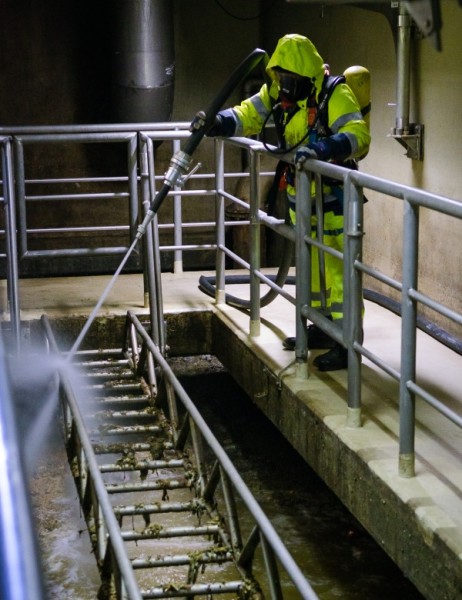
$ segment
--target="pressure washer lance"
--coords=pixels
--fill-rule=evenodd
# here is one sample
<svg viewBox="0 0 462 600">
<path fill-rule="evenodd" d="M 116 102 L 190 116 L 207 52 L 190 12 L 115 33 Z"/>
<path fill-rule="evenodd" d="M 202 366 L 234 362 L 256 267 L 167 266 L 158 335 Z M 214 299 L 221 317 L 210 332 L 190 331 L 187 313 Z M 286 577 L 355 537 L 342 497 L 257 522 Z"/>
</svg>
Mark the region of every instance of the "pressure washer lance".
<svg viewBox="0 0 462 600">
<path fill-rule="evenodd" d="M 192 155 L 202 139 L 215 121 L 216 115 L 229 96 L 256 67 L 265 57 L 268 62 L 268 54 L 263 50 L 257 48 L 243 60 L 230 77 L 204 113 L 204 121 L 201 127 L 192 132 L 185 145 L 184 150 L 177 151 L 172 157 L 169 168 L 165 175 L 163 186 L 156 195 L 149 208 L 142 223 L 139 225 L 135 239 L 136 243 L 144 234 L 146 229 L 171 189 L 175 185 L 182 185 L 200 166 L 200 162 L 186 177 L 190 164 Z"/>
<path fill-rule="evenodd" d="M 175 153 L 171 159 L 169 168 L 165 174 L 164 182 L 163 186 L 155 198 L 147 212 L 143 221 L 137 229 L 136 240 L 139 240 L 144 234 L 148 225 L 154 217 L 162 202 L 172 187 L 176 185 L 182 187 L 189 177 L 201 167 L 201 163 L 199 163 L 188 173 L 192 157 L 185 152 L 180 150 Z"/>
</svg>

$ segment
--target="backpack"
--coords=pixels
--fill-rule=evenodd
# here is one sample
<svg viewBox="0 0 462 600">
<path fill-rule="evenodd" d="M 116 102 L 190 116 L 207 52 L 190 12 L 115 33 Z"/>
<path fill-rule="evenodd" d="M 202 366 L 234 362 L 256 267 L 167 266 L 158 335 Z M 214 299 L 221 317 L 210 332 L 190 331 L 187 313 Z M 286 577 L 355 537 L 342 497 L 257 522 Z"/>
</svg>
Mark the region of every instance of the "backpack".
<svg viewBox="0 0 462 600">
<path fill-rule="evenodd" d="M 328 125 L 328 102 L 336 86 L 341 83 L 346 83 L 350 88 L 357 100 L 367 126 L 370 127 L 370 113 L 371 109 L 370 92 L 370 73 L 365 67 L 357 66 L 352 66 L 345 70 L 344 74 L 339 76 L 333 76 L 329 75 L 325 78 L 321 92 L 320 100 L 316 120 L 317 133 L 323 136 L 329 135 L 330 131 Z"/>
</svg>

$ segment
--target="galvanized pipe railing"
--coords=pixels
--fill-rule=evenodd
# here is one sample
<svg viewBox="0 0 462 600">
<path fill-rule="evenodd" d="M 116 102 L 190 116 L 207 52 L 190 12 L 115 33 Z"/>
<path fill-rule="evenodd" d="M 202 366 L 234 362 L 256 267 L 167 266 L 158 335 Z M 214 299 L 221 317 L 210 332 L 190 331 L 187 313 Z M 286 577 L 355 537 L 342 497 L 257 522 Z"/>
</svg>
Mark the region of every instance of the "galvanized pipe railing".
<svg viewBox="0 0 462 600">
<path fill-rule="evenodd" d="M 417 290 L 419 206 L 462 220 L 462 204 L 458 201 L 393 182 L 319 161 L 310 160 L 305 163 L 303 173 L 298 173 L 297 194 L 297 225 L 293 232 L 288 231 L 286 226 L 270 221 L 258 205 L 259 199 L 258 186 L 252 183 L 255 174 L 251 171 L 251 200 L 247 206 L 256 221 L 295 241 L 296 247 L 296 296 L 292 296 L 280 288 L 278 292 L 296 306 L 296 336 L 295 363 L 297 376 L 308 376 L 306 365 L 306 318 L 311 321 L 349 350 L 347 423 L 351 426 L 361 426 L 361 356 L 365 357 L 400 383 L 400 413 L 399 474 L 404 477 L 414 476 L 415 394 L 462 428 L 462 417 L 416 383 L 416 350 L 417 306 L 418 302 L 461 325 L 462 314 L 427 296 Z M 365 188 L 403 201 L 403 282 L 398 281 L 362 262 L 363 212 L 363 192 Z M 363 345 L 362 334 L 362 277 L 363 273 L 400 292 L 402 299 L 401 365 L 398 371 L 387 364 Z M 339 180 L 344 188 L 345 224 L 345 244 L 343 254 L 324 245 L 321 240 L 311 237 L 311 206 L 305 200 L 311 197 L 311 179 L 318 183 L 322 175 Z M 345 318 L 341 329 L 310 306 L 311 270 L 310 250 L 311 246 L 344 260 L 344 288 Z M 258 249 L 251 248 L 258 253 L 247 262 L 236 256 L 220 242 L 217 246 L 222 256 L 229 255 L 250 272 L 250 281 L 258 280 L 270 284 L 255 265 L 259 264 Z M 229 145 L 244 148 L 250 153 L 267 153 L 263 146 L 253 140 L 235 138 L 230 140 L 217 140 L 217 154 L 224 165 L 224 146 Z M 251 284 L 251 317 L 250 335 L 258 335 L 259 296 L 258 286 Z M 233 196 L 224 189 L 225 174 L 223 169 L 217 166 L 217 201 L 224 198 L 233 201 Z M 217 264 L 217 297 L 225 298 L 224 274 L 221 270 L 222 259 Z M 293 155 L 281 157 L 289 163 L 293 161 Z M 258 161 L 250 160 L 253 169 L 258 167 Z M 243 200 L 234 199 L 241 205 Z"/>
<path fill-rule="evenodd" d="M 66 442 L 75 444 L 78 449 L 77 472 L 75 478 L 80 487 L 79 493 L 81 500 L 91 493 L 94 528 L 97 539 L 96 543 L 97 553 L 96 558 L 100 566 L 107 560 L 114 562 L 111 572 L 114 578 L 115 589 L 118 590 L 117 598 L 121 600 L 141 600 L 142 598 L 132 567 L 124 546 L 124 541 L 106 489 L 84 421 L 69 373 L 63 359 L 63 367 L 58 367 L 59 385 L 62 396 L 62 405 L 65 410 Z M 51 354 L 55 357 L 59 356 L 59 350 L 50 324 L 46 316 L 42 316 L 41 320 Z"/>
<path fill-rule="evenodd" d="M 462 220 L 462 205 L 454 200 L 430 194 L 423 191 L 369 176 L 359 172 L 342 173 L 330 165 L 309 161 L 305 168 L 331 177 L 342 175 L 345 189 L 346 223 L 347 236 L 344 256 L 345 264 L 345 296 L 348 302 L 348 318 L 343 333 L 343 340 L 354 360 L 349 362 L 348 408 L 355 412 L 350 422 L 360 424 L 360 366 L 359 355 L 363 354 L 374 361 L 377 366 L 382 367 L 381 361 L 365 350 L 359 336 L 359 316 L 361 308 L 360 275 L 363 271 L 384 281 L 379 272 L 362 264 L 360 241 L 363 229 L 362 204 L 358 191 L 367 188 L 404 201 L 403 233 L 403 283 L 392 286 L 402 290 L 402 328 L 401 337 L 402 347 L 400 373 L 394 373 L 388 368 L 387 373 L 397 376 L 400 383 L 400 412 L 399 473 L 404 477 L 414 476 L 415 452 L 414 447 L 415 425 L 415 393 L 439 410 L 441 402 L 416 384 L 416 319 L 417 301 L 421 300 L 441 314 L 450 317 L 457 323 L 462 324 L 462 315 L 451 310 L 417 292 L 418 244 L 418 210 L 420 205 Z M 462 417 L 446 409 L 443 413 L 459 426 L 462 426 Z M 351 323 L 356 332 L 349 330 Z"/>
<path fill-rule="evenodd" d="M 3 199 L 5 215 L 5 228 L 6 250 L 7 272 L 7 286 L 8 308 L 10 315 L 10 320 L 13 334 L 12 338 L 16 348 L 16 352 L 20 353 L 20 315 L 19 292 L 19 271 L 16 232 L 16 209 L 14 189 L 12 146 L 10 137 L 3 137 L 1 146 L 3 189 Z"/>
<path fill-rule="evenodd" d="M 415 229 L 418 225 L 418 212 L 414 207 L 421 206 L 461 219 L 462 206 L 459 202 L 359 172 L 352 172 L 320 161 L 310 161 L 307 165 L 315 177 L 323 175 L 339 179 L 344 184 L 346 209 L 345 280 L 346 322 L 344 332 L 310 307 L 306 297 L 300 299 L 275 284 L 260 270 L 257 245 L 258 227 L 263 225 L 289 239 L 295 240 L 295 230 L 278 220 L 268 216 L 258 205 L 258 156 L 269 153 L 257 141 L 240 138 L 216 141 L 216 157 L 215 190 L 173 190 L 170 195 L 216 194 L 217 219 L 216 230 L 217 266 L 216 300 L 223 303 L 225 296 L 225 256 L 229 256 L 244 268 L 249 270 L 252 283 L 250 335 L 259 335 L 259 310 L 258 283 L 263 282 L 271 287 L 297 308 L 296 323 L 297 331 L 296 360 L 301 376 L 306 372 L 304 364 L 306 348 L 304 320 L 308 318 L 321 327 L 336 340 L 345 343 L 349 353 L 348 419 L 351 425 L 360 424 L 360 355 L 364 356 L 398 381 L 403 380 L 401 388 L 403 412 L 400 472 L 412 475 L 412 468 L 404 467 L 408 455 L 413 455 L 413 425 L 409 428 L 409 421 L 413 421 L 413 395 L 417 394 L 460 426 L 460 417 L 441 405 L 440 401 L 418 386 L 413 377 L 415 317 L 415 306 L 419 303 L 460 324 L 462 317 L 459 313 L 419 292 L 413 279 L 412 262 L 416 260 L 406 246 L 403 272 L 408 278 L 404 284 L 363 263 L 361 257 L 362 220 L 360 196 L 363 188 L 373 190 L 384 195 L 404 200 L 409 216 L 405 219 L 410 239 L 416 240 Z M 403 355 L 404 364 L 398 370 L 386 364 L 361 343 L 358 337 L 359 292 L 361 274 L 365 274 L 401 293 L 403 300 L 403 342 L 406 346 Z M 29 135 L 45 141 L 49 133 L 54 140 L 58 134 L 77 139 L 84 133 L 93 136 L 124 132 L 132 139 L 133 125 L 70 126 L 0 129 L 3 135 L 2 160 L 5 208 L 13 207 L 15 202 L 11 152 L 13 134 L 18 136 L 18 148 Z M 156 181 L 163 177 L 155 174 L 152 141 L 157 139 L 180 140 L 188 136 L 186 123 L 169 123 L 165 124 L 140 124 L 139 130 L 146 147 L 141 142 L 140 177 L 142 181 L 143 203 L 147 206 L 154 195 Z M 159 302 L 152 307 L 153 337 L 158 339 L 161 347 L 166 346 L 161 301 L 160 252 L 167 249 L 182 251 L 186 246 L 161 248 L 158 239 L 159 227 L 153 224 L 151 241 L 148 234 L 146 241 L 148 264 L 145 275 L 149 291 L 146 296 Z M 252 216 L 253 253 L 248 263 L 225 246 L 225 229 L 237 223 L 225 221 L 224 199 L 247 206 Z M 224 151 L 227 145 L 245 149 L 251 153 L 251 171 L 252 205 L 236 198 L 224 188 L 228 177 L 246 176 L 244 173 L 226 173 Z M 15 248 L 15 224 L 11 222 L 15 211 L 11 210 L 8 214 L 5 236 L 10 235 L 8 246 L 8 295 L 11 318 L 18 346 L 20 342 L 17 255 Z M 308 265 L 306 269 L 297 270 L 297 287 L 300 293 L 309 288 Z M 306 243 L 328 253 L 338 255 L 309 235 L 303 235 Z M 198 244 L 186 249 L 205 250 Z M 290 162 L 294 157 L 281 157 Z M 129 154 L 133 156 L 134 149 L 132 145 Z M 171 224 L 172 229 L 181 225 Z M 191 179 L 201 176 L 192 174 Z"/>
<path fill-rule="evenodd" d="M 35 232 L 27 228 L 27 212 L 26 205 L 28 201 L 44 201 L 53 199 L 63 201 L 74 199 L 83 199 L 92 200 L 106 197 L 105 193 L 93 194 L 75 194 L 63 195 L 49 194 L 39 197 L 29 196 L 26 192 L 26 182 L 24 149 L 25 145 L 32 145 L 41 143 L 53 144 L 64 143 L 71 144 L 94 143 L 108 144 L 115 143 L 125 143 L 127 147 L 127 170 L 128 194 L 111 194 L 112 198 L 127 198 L 129 202 L 129 221 L 130 241 L 134 239 L 138 222 L 137 167 L 137 132 L 115 132 L 95 133 L 91 132 L 73 133 L 52 133 L 15 135 L 13 139 L 14 153 L 15 191 L 19 217 L 18 225 L 19 229 L 19 249 L 21 257 L 34 256 L 66 256 L 104 254 L 124 254 L 129 247 L 113 248 L 94 248 L 60 249 L 31 251 L 28 246 L 28 235 Z M 39 182 L 43 184 L 50 183 L 52 180 L 43 179 Z M 53 181 L 61 184 L 64 180 Z M 66 232 L 66 227 L 62 227 L 62 231 Z"/>
<path fill-rule="evenodd" d="M 233 543 L 238 549 L 242 566 L 248 568 L 260 542 L 262 546 L 265 559 L 266 582 L 270 591 L 270 597 L 274 599 L 283 598 L 276 558 L 284 569 L 302 599 L 315 600 L 317 596 L 306 578 L 297 565 L 243 480 L 196 407 L 178 380 L 163 354 L 150 337 L 136 315 L 129 311 L 127 317 L 126 348 L 131 354 L 136 350 L 132 347 L 133 337 L 130 331 L 134 328 L 144 349 L 141 354 L 146 355 L 146 351 L 152 355 L 154 362 L 160 369 L 174 396 L 172 404 L 180 403 L 186 411 L 187 435 L 191 436 L 195 457 L 194 462 L 200 473 L 199 485 L 203 496 L 211 497 L 220 482 L 224 494 L 228 521 L 231 525 Z M 255 521 L 255 529 L 242 547 L 238 517 L 231 494 L 231 489 L 236 492 Z M 216 462 L 209 475 L 204 459 L 202 444 L 206 444 L 214 456 Z M 182 448 L 186 444 L 186 437 L 178 431 L 176 437 Z M 171 423 L 177 419 L 177 409 L 173 405 L 173 419 L 167 415 Z"/>
</svg>

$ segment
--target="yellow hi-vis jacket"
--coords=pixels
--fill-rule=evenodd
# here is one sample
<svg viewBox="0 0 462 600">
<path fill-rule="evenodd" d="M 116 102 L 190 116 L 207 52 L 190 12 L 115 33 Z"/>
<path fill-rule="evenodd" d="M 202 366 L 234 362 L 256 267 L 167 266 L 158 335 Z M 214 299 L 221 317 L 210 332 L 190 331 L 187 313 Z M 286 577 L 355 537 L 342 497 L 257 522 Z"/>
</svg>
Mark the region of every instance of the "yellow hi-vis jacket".
<svg viewBox="0 0 462 600">
<path fill-rule="evenodd" d="M 258 93 L 232 109 L 236 122 L 235 136 L 248 136 L 260 133 L 263 125 L 279 95 L 279 86 L 272 68 L 278 67 L 312 79 L 316 89 L 316 99 L 319 100 L 325 75 L 325 63 L 310 40 L 298 34 L 289 34 L 280 39 L 276 48 L 267 65 L 267 72 L 272 81 L 269 88 L 267 84 L 263 85 Z M 351 144 L 351 154 L 347 157 L 342 157 L 342 160 L 358 158 L 366 154 L 370 143 L 370 134 L 355 96 L 347 84 L 339 84 L 335 88 L 328 102 L 328 126 L 332 134 L 345 134 Z M 309 113 L 307 106 L 308 98 L 297 102 L 299 109 L 286 125 L 284 135 L 288 149 L 306 138 L 302 145 L 317 141 L 315 131 L 307 138 Z M 326 157 L 335 160 L 336 156 Z"/>
</svg>

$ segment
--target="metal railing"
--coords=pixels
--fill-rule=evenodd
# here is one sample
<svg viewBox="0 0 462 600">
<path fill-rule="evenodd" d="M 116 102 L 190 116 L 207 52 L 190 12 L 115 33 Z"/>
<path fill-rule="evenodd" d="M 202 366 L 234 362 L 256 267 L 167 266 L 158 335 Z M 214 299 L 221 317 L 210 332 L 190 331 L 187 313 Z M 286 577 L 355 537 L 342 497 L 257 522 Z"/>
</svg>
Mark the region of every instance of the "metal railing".
<svg viewBox="0 0 462 600">
<path fill-rule="evenodd" d="M 175 375 L 169 364 L 140 321 L 133 312 L 127 314 L 126 349 L 132 357 L 138 372 L 148 374 L 148 384 L 153 389 L 157 388 L 156 370 L 160 369 L 161 377 L 167 389 L 167 418 L 172 427 L 176 447 L 183 448 L 188 442 L 194 453 L 194 463 L 198 471 L 199 478 L 198 483 L 201 497 L 212 503 L 217 490 L 221 489 L 225 507 L 225 518 L 230 534 L 233 549 L 238 559 L 238 566 L 245 572 L 252 569 L 252 565 L 259 550 L 263 552 L 264 563 L 265 583 L 269 597 L 275 599 L 284 597 L 278 565 L 283 569 L 292 585 L 302 598 L 314 600 L 318 597 L 281 540 L 270 521 L 255 499 L 233 464 Z M 252 518 L 253 525 L 247 539 L 243 541 L 239 515 L 236 512 L 233 492 L 240 498 L 242 507 Z M 212 453 L 213 464 L 208 468 L 205 447 Z M 179 414 L 186 411 L 186 417 L 179 418 Z"/>
<path fill-rule="evenodd" d="M 191 180 L 201 177 L 215 183 L 202 190 L 175 189 L 169 194 L 175 204 L 174 223 L 162 226 L 174 231 L 174 244 L 163 247 L 159 244 L 157 219 L 147 231 L 145 274 L 148 300 L 151 304 L 152 336 L 148 336 L 133 325 L 152 356 L 171 378 L 162 355 L 165 339 L 162 302 L 160 251 L 175 252 L 175 272 L 182 271 L 182 253 L 187 250 L 201 251 L 212 247 L 217 250 L 216 277 L 216 301 L 225 301 L 225 258 L 229 257 L 241 267 L 249 271 L 250 291 L 250 335 L 258 336 L 260 332 L 260 284 L 264 283 L 294 306 L 296 317 L 296 341 L 295 362 L 297 377 L 308 377 L 307 358 L 306 319 L 310 320 L 348 349 L 348 425 L 361 425 L 361 356 L 365 357 L 400 384 L 399 474 L 411 478 L 414 474 L 415 399 L 417 395 L 458 426 L 462 426 L 462 417 L 416 382 L 416 356 L 417 306 L 421 304 L 462 325 L 462 314 L 420 292 L 417 285 L 419 213 L 421 207 L 462 220 L 462 203 L 368 175 L 317 161 L 307 161 L 303 170 L 297 172 L 297 224 L 295 228 L 266 214 L 260 205 L 261 168 L 260 157 L 269 153 L 258 141 L 237 138 L 228 140 L 215 140 L 215 174 L 191 175 Z M 50 128 L 17 132 L 1 132 L 2 174 L 8 298 L 13 336 L 17 340 L 16 351 L 20 346 L 20 307 L 18 262 L 22 252 L 28 253 L 26 220 L 15 202 L 26 181 L 24 171 L 16 162 L 21 160 L 21 147 L 25 140 L 47 142 Z M 403 281 L 395 280 L 362 260 L 363 215 L 363 190 L 372 190 L 403 203 Z M 364 273 L 402 294 L 401 368 L 395 369 L 373 353 L 362 341 L 362 277 Z M 159 124 L 151 130 L 142 126 L 134 136 L 128 126 L 121 137 L 127 141 L 130 189 L 126 197 L 130 206 L 128 224 L 123 225 L 132 236 L 141 217 L 138 213 L 138 186 L 141 186 L 141 204 L 146 210 L 156 193 L 156 183 L 164 178 L 156 172 L 153 145 L 154 140 L 172 140 L 175 149 L 187 135 L 184 124 Z M 305 201 L 311 195 L 312 185 L 319 187 L 322 175 L 336 179 L 343 183 L 345 199 L 345 245 L 343 254 L 333 251 L 311 235 L 311 204 Z M 344 260 L 345 318 L 341 329 L 311 307 L 310 254 L 313 246 Z M 262 225 L 296 243 L 296 286 L 294 295 L 279 286 L 261 270 L 260 239 Z M 206 221 L 207 226 L 216 227 L 216 244 L 187 246 L 182 243 L 183 220 L 181 198 L 196 195 L 216 196 L 216 219 Z M 226 228 L 237 224 L 225 220 L 225 201 L 235 202 L 249 210 L 250 220 L 238 222 L 249 226 L 250 256 L 248 262 L 225 245 Z M 266 545 L 272 534 L 256 510 L 251 509 L 258 523 L 255 535 L 249 542 L 248 551 L 260 540 L 269 564 L 274 562 L 272 553 L 287 567 L 290 562 L 282 550 Z M 225 150 L 229 146 L 249 152 L 250 174 L 226 172 Z M 249 176 L 251 202 L 247 204 L 226 190 L 225 180 L 239 176 Z M 60 135 L 70 136 L 68 141 L 80 143 L 82 131 L 78 128 L 54 128 L 49 142 L 54 144 Z M 118 140 L 125 127 L 105 126 L 84 133 L 106 141 L 108 132 L 114 131 Z M 103 252 L 121 254 L 125 248 L 106 248 Z M 228 477 L 235 481 L 235 475 L 222 460 Z M 292 156 L 279 157 L 291 163 Z M 130 588 L 129 575 L 124 588 Z M 95 236 L 101 231 L 95 226 Z M 177 389 L 181 401 L 186 401 Z M 170 384 L 176 389 L 173 377 Z M 199 222 L 188 226 L 202 226 Z"/>
<path fill-rule="evenodd" d="M 296 369 L 299 377 L 308 377 L 305 321 L 309 319 L 348 349 L 348 424 L 359 427 L 361 420 L 361 356 L 365 356 L 381 369 L 400 383 L 400 446 L 399 471 L 404 476 L 412 476 L 414 472 L 414 399 L 416 394 L 458 425 L 462 424 L 460 416 L 442 404 L 440 400 L 417 384 L 415 375 L 416 321 L 417 307 L 420 303 L 461 325 L 462 315 L 421 293 L 417 288 L 419 207 L 423 207 L 461 220 L 462 205 L 456 201 L 385 180 L 318 161 L 308 161 L 304 170 L 298 173 L 297 224 L 294 228 L 268 215 L 260 206 L 261 156 L 271 156 L 260 142 L 241 137 L 215 142 L 215 174 L 192 174 L 191 182 L 201 177 L 208 181 L 204 189 L 196 190 L 184 189 L 180 186 L 168 193 L 175 206 L 173 223 L 161 226 L 171 228 L 174 233 L 174 244 L 162 247 L 159 241 L 159 225 L 156 217 L 146 232 L 145 253 L 145 302 L 150 302 L 153 340 L 163 349 L 165 344 L 160 271 L 160 253 L 164 251 L 175 252 L 175 272 L 182 272 L 182 252 L 217 249 L 216 276 L 216 300 L 223 303 L 225 297 L 225 258 L 229 257 L 241 267 L 249 270 L 250 290 L 250 335 L 257 336 L 260 329 L 260 283 L 266 284 L 296 308 Z M 404 224 L 403 245 L 403 282 L 397 281 L 362 261 L 362 239 L 363 233 L 362 202 L 363 188 L 403 201 Z M 399 292 L 402 298 L 402 342 L 401 364 L 398 370 L 386 364 L 363 344 L 361 338 L 362 274 L 366 274 Z M 156 193 L 156 183 L 163 180 L 163 174 L 156 173 L 154 142 L 160 140 L 170 140 L 176 149 L 188 135 L 186 123 L 156 124 L 150 128 L 141 124 L 134 137 L 134 126 L 114 126 L 114 131 L 129 136 L 132 193 L 136 196 L 134 164 L 139 169 L 136 178 L 141 190 L 141 202 L 146 211 Z M 343 254 L 324 246 L 322 240 L 311 237 L 311 208 L 305 200 L 310 194 L 311 178 L 319 188 L 322 176 L 338 179 L 343 184 L 345 192 L 345 246 Z M 342 330 L 310 306 L 310 247 L 317 247 L 322 253 L 330 253 L 344 261 L 345 317 Z M 0 130 L 3 135 L 2 144 L 3 194 L 5 213 L 5 236 L 7 241 L 8 287 L 11 321 L 19 343 L 18 255 L 16 241 L 22 238 L 24 223 L 19 219 L 19 236 L 15 236 L 15 177 L 22 174 L 21 168 L 16 166 L 12 151 L 14 132 Z M 261 268 L 260 239 L 262 225 L 295 242 L 296 250 L 296 289 L 293 295 L 262 272 Z M 205 223 L 184 223 L 181 201 L 183 197 L 216 195 L 216 218 L 205 221 L 208 227 L 216 227 L 216 244 L 186 246 L 181 241 L 185 227 L 199 227 Z M 247 221 L 233 222 L 225 220 L 225 202 L 235 202 L 249 210 L 250 257 L 248 261 L 226 246 L 225 234 L 227 227 L 245 225 Z M 235 148 L 249 152 L 249 174 L 225 170 L 225 148 Z M 243 176 L 249 176 L 251 202 L 247 204 L 228 191 L 224 182 Z M 34 128 L 16 132 L 18 139 L 17 146 L 31 134 L 37 140 L 46 141 L 48 129 Z M 72 142 L 83 133 L 81 128 L 52 128 L 50 143 L 62 135 L 70 136 Z M 112 126 L 92 126 L 84 135 L 107 137 Z M 136 202 L 130 201 L 132 207 L 128 226 L 132 234 L 140 217 L 135 209 Z M 317 212 L 322 215 L 320 195 L 316 194 Z M 290 163 L 293 156 L 278 156 Z"/>
<path fill-rule="evenodd" d="M 123 258 L 135 237 L 138 226 L 156 192 L 156 186 L 164 180 L 163 173 L 156 173 L 158 166 L 154 158 L 155 143 L 166 142 L 172 145 L 172 154 L 189 135 L 189 124 L 184 122 L 153 124 L 133 124 L 0 128 L 2 190 L 0 201 L 4 215 L 0 238 L 4 238 L 4 252 L 0 254 L 6 265 L 8 308 L 13 335 L 18 351 L 21 342 L 19 313 L 21 305 L 19 287 L 20 267 L 32 259 L 43 259 L 51 267 L 55 261 L 63 258 L 92 259 L 103 257 Z M 192 183 L 204 182 L 200 189 L 175 187 L 168 195 L 174 205 L 172 222 L 155 220 L 152 228 L 147 228 L 145 251 L 137 251 L 145 277 L 145 306 L 152 298 L 154 289 L 149 287 L 161 271 L 160 255 L 152 252 L 154 240 L 159 253 L 173 253 L 173 269 L 176 274 L 183 271 L 184 252 L 189 251 L 216 251 L 214 240 L 215 221 L 208 213 L 205 218 L 187 221 L 183 218 L 182 199 L 214 197 L 214 172 L 189 175 Z M 125 145 L 125 171 L 115 176 L 106 173 L 91 177 L 29 177 L 30 161 L 25 150 L 31 147 L 56 147 L 70 149 L 85 144 L 99 145 L 101 155 L 111 152 L 115 145 Z M 30 206 L 39 207 L 41 215 L 47 215 L 50 202 L 57 203 L 67 215 L 67 207 L 77 201 L 88 205 L 85 224 L 72 222 L 58 223 L 54 225 L 31 223 L 28 216 Z M 96 202 L 116 202 L 127 208 L 118 224 L 96 223 L 91 211 Z M 183 244 L 184 232 L 193 230 L 210 232 L 211 243 Z M 158 234 L 162 231 L 172 232 L 173 242 L 160 244 Z M 58 240 L 57 246 L 50 249 L 46 247 L 45 239 L 52 235 Z M 110 235 L 117 235 L 126 242 L 121 245 L 112 245 Z M 162 318 L 155 317 L 153 323 L 159 322 L 155 337 L 162 335 Z M 229 220 L 224 225 L 230 227 L 244 224 Z M 245 174 L 240 172 L 226 174 L 230 178 L 236 178 Z M 110 240 L 106 245 L 100 241 L 108 235 Z M 161 305 L 154 311 L 156 315 L 162 312 Z M 66 171 L 72 171 L 73 165 L 66 165 Z M 87 190 L 80 192 L 82 186 Z"/>
<path fill-rule="evenodd" d="M 146 331 L 145 327 L 133 313 L 129 312 L 127 316 L 124 344 L 121 353 L 128 357 L 133 370 L 140 377 L 145 377 L 149 389 L 153 391 L 155 406 L 160 404 L 159 380 L 166 389 L 167 403 L 167 418 L 172 431 L 175 449 L 183 453 L 187 449 L 197 474 L 195 485 L 197 497 L 203 499 L 206 505 L 217 509 L 217 491 L 220 497 L 219 514 L 223 515 L 237 569 L 249 583 L 253 581 L 256 557 L 261 551 L 263 558 L 263 580 L 257 582 L 273 600 L 284 598 L 283 582 L 290 584 L 286 589 L 296 590 L 301 598 L 314 600 L 318 598 L 307 579 L 293 559 L 270 522 L 178 379 L 160 350 Z M 81 486 L 80 495 L 89 504 L 88 497 L 92 499 L 98 561 L 111 571 L 117 599 L 136 600 L 142 597 L 133 570 L 134 566 L 127 555 L 121 530 L 110 501 L 80 407 L 79 393 L 69 373 L 67 361 L 63 361 L 62 367 L 58 366 L 59 386 L 67 440 L 72 436 L 77 452 L 79 476 L 75 476 Z M 42 323 L 51 354 L 56 356 L 60 354 L 49 320 L 43 315 Z M 236 497 L 240 498 L 241 511 L 248 511 L 252 524 L 245 540 L 240 518 L 236 510 Z M 170 588 L 154 597 L 190 596 L 193 592 L 184 590 L 174 593 Z M 242 597 L 261 597 L 249 588 L 248 595 L 241 589 Z M 214 591 L 205 586 L 204 596 Z M 226 592 L 226 582 L 221 585 Z M 285 574 L 281 579 L 280 570 Z"/>
<path fill-rule="evenodd" d="M 112 571 L 116 580 L 115 586 L 118 591 L 117 598 L 133 600 L 141 600 L 141 596 L 131 563 L 127 555 L 119 526 L 111 502 L 107 493 L 91 442 L 85 426 L 84 419 L 79 406 L 79 399 L 64 360 L 62 366 L 58 368 L 59 386 L 64 419 L 64 426 L 68 436 L 72 428 L 78 432 L 79 448 L 79 468 L 82 472 L 81 480 L 88 486 L 86 493 L 91 494 L 94 501 L 96 532 L 98 539 L 99 555 L 112 563 Z M 50 323 L 46 317 L 41 317 L 49 351 L 52 356 L 58 356 L 60 352 L 55 339 Z"/>
<path fill-rule="evenodd" d="M 404 477 L 412 477 L 415 473 L 415 399 L 417 395 L 458 426 L 462 428 L 462 415 L 458 414 L 416 381 L 416 350 L 417 312 L 419 303 L 450 319 L 458 324 L 462 324 L 462 314 L 420 292 L 417 285 L 417 276 L 419 257 L 419 211 L 421 207 L 462 220 L 462 203 L 457 201 L 359 172 L 314 160 L 307 161 L 302 171 L 297 171 L 296 225 L 293 229 L 265 214 L 259 206 L 260 182 L 258 175 L 260 156 L 268 153 L 262 144 L 247 139 L 217 140 L 217 194 L 221 203 L 234 197 L 224 190 L 224 149 L 227 144 L 236 145 L 247 149 L 250 155 L 250 239 L 251 255 L 249 263 L 233 255 L 234 259 L 250 272 L 250 335 L 260 335 L 260 283 L 265 283 L 296 306 L 296 338 L 295 361 L 297 377 L 308 377 L 306 319 L 310 320 L 348 350 L 348 393 L 347 424 L 356 428 L 361 425 L 361 355 L 367 358 L 399 383 L 399 474 Z M 362 241 L 364 233 L 363 208 L 363 190 L 369 190 L 403 201 L 403 282 L 394 279 L 362 261 Z M 363 344 L 362 325 L 363 291 L 362 278 L 364 273 L 401 293 L 402 320 L 400 370 L 387 364 Z M 311 250 L 314 246 L 320 250 L 319 254 L 328 253 L 343 261 L 344 299 L 344 318 L 341 326 L 329 320 L 318 310 L 311 307 Z M 277 285 L 260 271 L 260 224 L 269 227 L 296 243 L 296 294 L 292 295 Z M 343 253 L 326 246 L 322 241 L 322 235 L 312 236 L 312 204 L 306 199 L 314 197 L 315 209 L 318 220 L 322 219 L 322 198 L 321 189 L 323 176 L 340 181 L 344 189 L 344 224 L 345 240 Z M 225 286 L 224 255 L 231 254 L 224 244 L 224 228 L 217 222 L 217 245 L 222 255 L 217 261 L 216 299 L 222 302 L 226 295 Z M 290 156 L 279 157 L 291 163 L 294 157 Z"/>
</svg>

